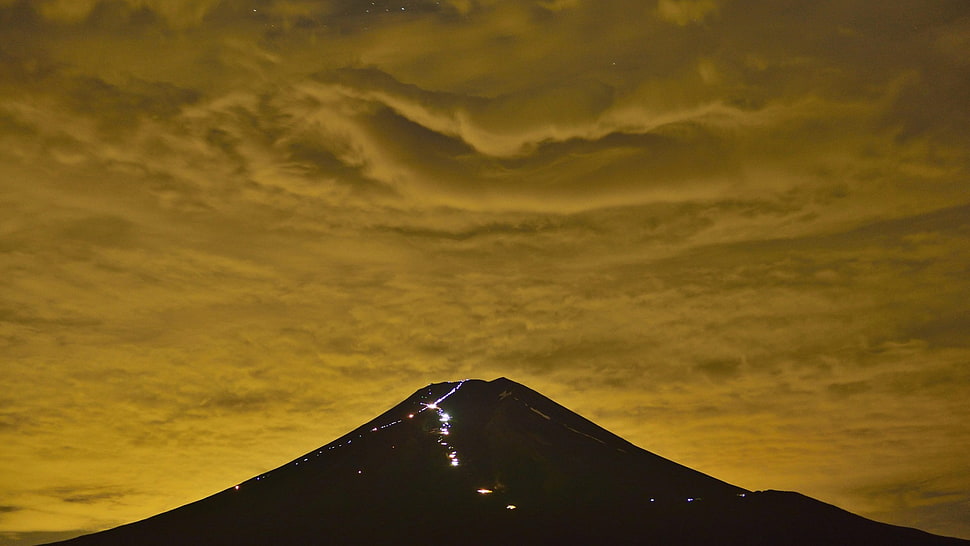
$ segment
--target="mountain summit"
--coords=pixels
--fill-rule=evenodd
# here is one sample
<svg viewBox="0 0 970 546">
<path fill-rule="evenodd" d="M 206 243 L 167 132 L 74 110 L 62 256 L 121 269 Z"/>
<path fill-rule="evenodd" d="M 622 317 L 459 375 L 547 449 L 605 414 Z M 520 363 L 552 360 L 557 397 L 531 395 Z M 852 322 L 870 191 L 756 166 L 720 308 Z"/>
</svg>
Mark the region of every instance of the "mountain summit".
<svg viewBox="0 0 970 546">
<path fill-rule="evenodd" d="M 731 485 L 641 449 L 523 385 L 501 378 L 492 381 L 470 380 L 428 385 L 365 425 L 285 465 L 196 502 L 136 523 L 58 543 L 74 545 L 269 544 L 692 544 L 892 544 L 921 545 L 970 544 L 964 541 L 874 522 L 793 492 L 753 492 Z"/>
</svg>

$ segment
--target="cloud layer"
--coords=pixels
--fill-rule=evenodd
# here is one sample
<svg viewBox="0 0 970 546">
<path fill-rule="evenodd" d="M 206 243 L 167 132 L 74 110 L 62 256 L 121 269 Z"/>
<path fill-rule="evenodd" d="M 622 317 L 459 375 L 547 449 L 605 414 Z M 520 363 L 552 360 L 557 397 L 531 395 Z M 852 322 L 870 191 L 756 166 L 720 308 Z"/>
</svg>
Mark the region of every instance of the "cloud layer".
<svg viewBox="0 0 970 546">
<path fill-rule="evenodd" d="M 581 1 L 227 2 L 2 0 L 0 4 L 0 433 L 0 531 L 11 543 L 28 533 L 91 530 L 142 518 L 208 494 L 331 440 L 431 381 L 504 375 L 530 385 L 649 450 L 747 488 L 794 489 L 886 521 L 969 538 L 970 486 L 963 461 L 970 439 L 967 315 L 970 197 L 967 191 L 970 11 L 963 2 L 890 2 L 875 10 L 865 2 L 587 2 Z"/>
</svg>

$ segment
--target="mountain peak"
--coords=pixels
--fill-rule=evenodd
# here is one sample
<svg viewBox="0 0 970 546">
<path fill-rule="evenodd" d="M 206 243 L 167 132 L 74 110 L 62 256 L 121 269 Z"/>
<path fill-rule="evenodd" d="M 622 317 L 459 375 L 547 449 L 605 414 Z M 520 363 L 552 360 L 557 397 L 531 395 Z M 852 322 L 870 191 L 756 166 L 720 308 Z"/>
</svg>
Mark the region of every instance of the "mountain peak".
<svg viewBox="0 0 970 546">
<path fill-rule="evenodd" d="M 502 377 L 489 381 L 474 379 L 429 384 L 366 424 L 286 464 L 202 500 L 139 522 L 66 542 L 70 544 L 169 544 L 450 543 L 471 544 L 501 542 L 542 544 L 622 542 L 645 542 L 669 544 L 806 544 L 825 543 L 950 544 L 947 539 L 866 520 L 796 494 L 750 492 L 643 450 L 520 383 Z"/>
</svg>

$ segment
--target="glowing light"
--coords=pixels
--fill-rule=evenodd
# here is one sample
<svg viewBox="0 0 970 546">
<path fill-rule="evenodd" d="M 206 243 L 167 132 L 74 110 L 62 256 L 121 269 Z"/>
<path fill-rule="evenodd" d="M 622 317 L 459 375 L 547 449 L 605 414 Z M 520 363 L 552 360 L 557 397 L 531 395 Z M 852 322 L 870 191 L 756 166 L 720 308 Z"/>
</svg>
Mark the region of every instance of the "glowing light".
<svg viewBox="0 0 970 546">
<path fill-rule="evenodd" d="M 442 422 L 446 422 L 450 421 L 451 417 L 448 413 L 441 413 L 440 416 L 440 421 Z"/>
<path fill-rule="evenodd" d="M 514 510 L 518 507 L 516 505 L 510 504 L 506 506 L 506 509 L 510 510 Z"/>
<path fill-rule="evenodd" d="M 455 467 L 459 466 L 459 461 L 455 459 L 454 458 L 451 462 L 451 466 Z"/>
<path fill-rule="evenodd" d="M 412 413 L 410 414 L 408 414 L 408 418 L 413 418 L 414 416 L 414 414 Z"/>
<path fill-rule="evenodd" d="M 434 410 L 438 409 L 438 407 L 436 403 L 429 403 L 431 404 L 426 404 L 426 408 Z"/>
<path fill-rule="evenodd" d="M 476 491 L 480 494 L 489 494 L 493 492 L 492 490 L 484 488 L 480 488 Z"/>
<path fill-rule="evenodd" d="M 240 489 L 240 485 L 237 485 L 233 488 L 238 491 Z"/>
</svg>

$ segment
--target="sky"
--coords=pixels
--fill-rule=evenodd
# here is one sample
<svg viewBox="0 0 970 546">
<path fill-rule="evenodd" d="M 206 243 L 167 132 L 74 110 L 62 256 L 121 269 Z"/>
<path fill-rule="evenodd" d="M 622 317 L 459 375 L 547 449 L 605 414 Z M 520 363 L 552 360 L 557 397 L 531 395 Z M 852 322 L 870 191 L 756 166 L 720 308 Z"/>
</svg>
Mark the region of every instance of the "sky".
<svg viewBox="0 0 970 546">
<path fill-rule="evenodd" d="M 537 390 L 643 448 L 744 488 L 794 490 L 878 520 L 970 539 L 970 108 L 970 4 L 962 0 L 744 0 L 396 0 L 0 0 L 0 544 L 22 544 L 89 532 L 148 517 L 226 488 L 337 438 L 431 382 L 505 376 Z"/>
</svg>

